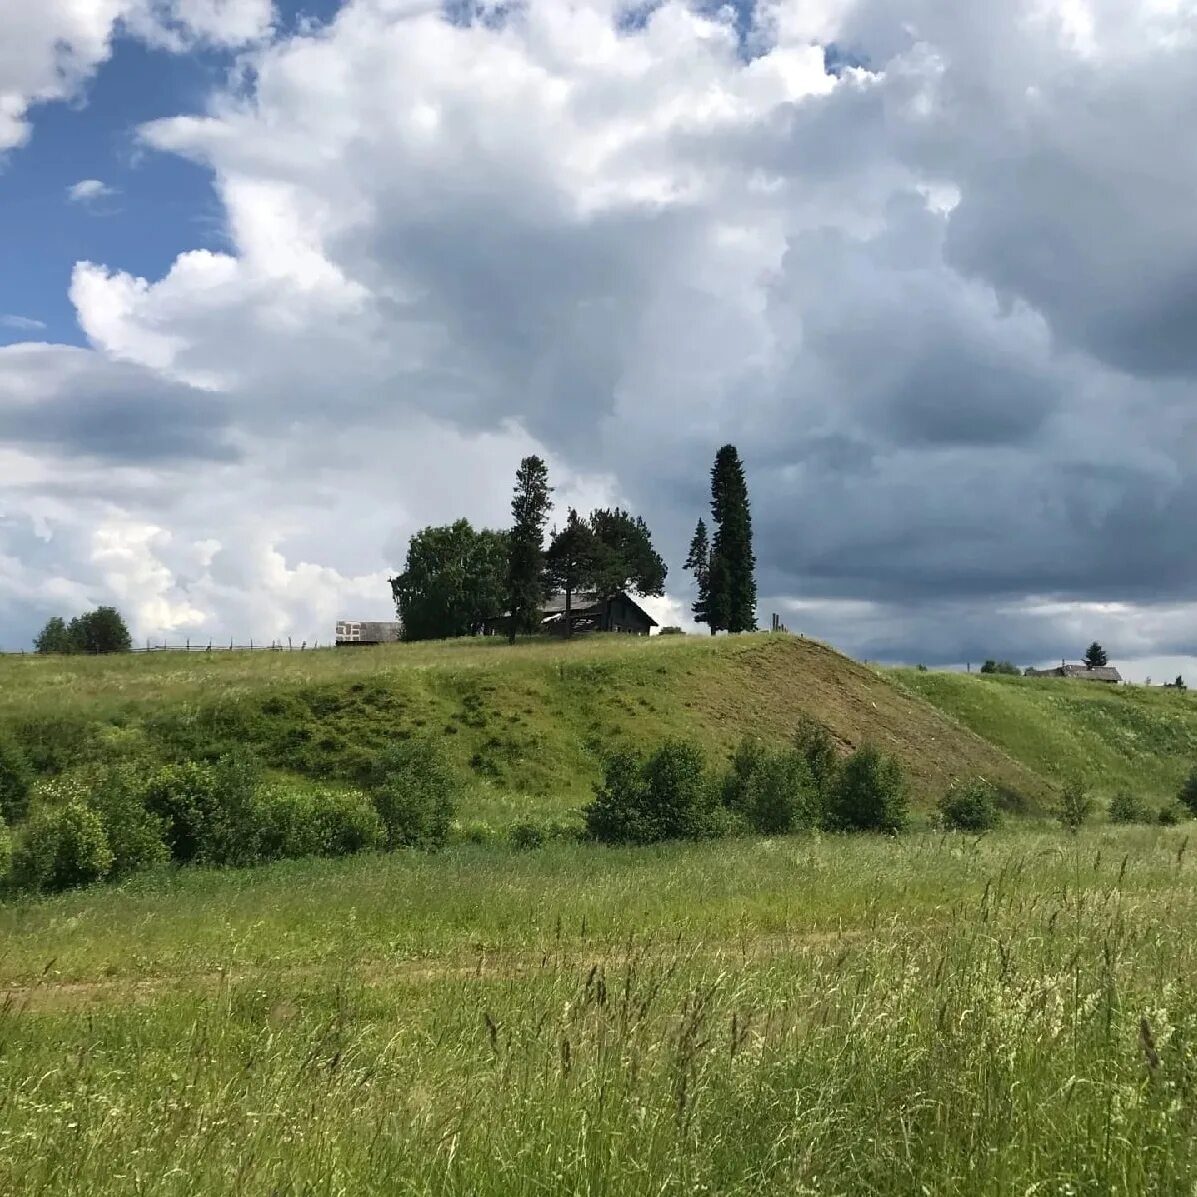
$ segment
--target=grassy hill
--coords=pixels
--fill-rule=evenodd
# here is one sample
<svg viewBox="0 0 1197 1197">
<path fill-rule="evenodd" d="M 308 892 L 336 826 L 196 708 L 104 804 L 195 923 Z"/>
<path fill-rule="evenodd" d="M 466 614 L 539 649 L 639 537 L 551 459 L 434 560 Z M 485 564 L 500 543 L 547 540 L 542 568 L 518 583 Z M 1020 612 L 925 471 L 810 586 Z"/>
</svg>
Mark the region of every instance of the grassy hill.
<svg viewBox="0 0 1197 1197">
<path fill-rule="evenodd" d="M 603 750 L 620 744 L 649 745 L 671 735 L 697 738 L 713 753 L 731 749 L 744 734 L 779 742 L 789 737 L 804 714 L 822 720 L 846 751 L 869 740 L 900 757 L 915 781 L 915 804 L 926 807 L 959 775 L 985 774 L 1036 803 L 1048 793 L 1042 778 L 905 688 L 818 643 L 793 637 L 760 635 L 734 638 L 592 638 L 573 643 L 469 641 L 295 653 L 160 654 L 112 658 L 10 658 L 0 661 L 0 726 L 15 732 L 42 770 L 139 746 L 163 757 L 211 757 L 238 745 L 251 745 L 276 769 L 312 777 L 352 780 L 369 756 L 397 736 L 434 734 L 475 781 L 467 816 L 502 824 L 527 813 L 563 812 L 588 800 Z"/>
<path fill-rule="evenodd" d="M 1107 796 L 1125 788 L 1144 797 L 1160 798 L 1174 796 L 1183 778 L 1197 762 L 1197 695 L 1158 688 L 1111 686 L 1058 679 L 1036 679 L 969 674 L 896 670 L 887 672 L 900 685 L 1008 754 L 1039 776 L 1054 783 L 1079 775 L 1097 794 Z"/>
</svg>

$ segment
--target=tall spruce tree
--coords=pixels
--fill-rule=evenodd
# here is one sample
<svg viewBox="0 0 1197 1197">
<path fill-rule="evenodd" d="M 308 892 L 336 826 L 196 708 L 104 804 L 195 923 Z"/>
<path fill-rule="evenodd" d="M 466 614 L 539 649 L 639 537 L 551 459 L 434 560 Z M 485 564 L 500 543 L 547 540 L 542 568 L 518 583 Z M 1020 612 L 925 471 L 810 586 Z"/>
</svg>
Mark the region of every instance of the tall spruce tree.
<svg viewBox="0 0 1197 1197">
<path fill-rule="evenodd" d="M 1108 663 L 1107 655 L 1103 647 L 1095 641 L 1087 648 L 1084 658 L 1085 664 L 1089 668 L 1105 667 Z"/>
<path fill-rule="evenodd" d="M 572 614 L 574 597 L 577 592 L 594 588 L 600 564 L 601 547 L 590 524 L 579 517 L 577 511 L 571 508 L 564 528 L 554 532 L 546 557 L 546 576 L 550 586 L 561 589 L 565 599 L 565 634 L 570 637 L 573 633 Z"/>
<path fill-rule="evenodd" d="M 711 550 L 705 521 L 699 518 L 684 567 L 692 573 L 695 581 L 697 596 L 691 608 L 696 621 L 702 623 L 710 623 L 710 586 Z M 717 629 L 712 625 L 710 629 L 713 636 Z"/>
<path fill-rule="evenodd" d="M 551 505 L 547 468 L 543 460 L 533 455 L 523 459 L 517 472 L 512 502 L 513 524 L 509 538 L 508 573 L 508 607 L 510 619 L 509 637 L 513 644 L 518 633 L 533 631 L 544 595 L 544 533 Z"/>
<path fill-rule="evenodd" d="M 744 471 L 736 448 L 729 444 L 719 449 L 711 473 L 711 509 L 715 530 L 712 547 L 708 602 L 709 622 L 712 630 L 722 627 L 731 632 L 751 631 L 756 629 L 756 585 L 750 508 Z"/>
</svg>

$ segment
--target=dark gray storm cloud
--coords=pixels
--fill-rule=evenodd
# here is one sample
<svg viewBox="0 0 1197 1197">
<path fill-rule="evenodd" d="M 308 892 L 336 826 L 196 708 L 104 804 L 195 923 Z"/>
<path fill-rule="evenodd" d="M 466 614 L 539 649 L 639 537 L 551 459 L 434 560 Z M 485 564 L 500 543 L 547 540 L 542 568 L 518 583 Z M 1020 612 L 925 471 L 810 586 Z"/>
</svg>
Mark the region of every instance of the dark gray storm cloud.
<svg viewBox="0 0 1197 1197">
<path fill-rule="evenodd" d="M 237 456 L 228 439 L 232 413 L 229 399 L 164 379 L 141 367 L 106 360 L 88 351 L 59 346 L 33 345 L 0 349 L 0 444 L 26 449 L 49 448 L 66 457 L 100 458 L 114 463 L 155 465 L 181 461 L 232 461 Z"/>
</svg>

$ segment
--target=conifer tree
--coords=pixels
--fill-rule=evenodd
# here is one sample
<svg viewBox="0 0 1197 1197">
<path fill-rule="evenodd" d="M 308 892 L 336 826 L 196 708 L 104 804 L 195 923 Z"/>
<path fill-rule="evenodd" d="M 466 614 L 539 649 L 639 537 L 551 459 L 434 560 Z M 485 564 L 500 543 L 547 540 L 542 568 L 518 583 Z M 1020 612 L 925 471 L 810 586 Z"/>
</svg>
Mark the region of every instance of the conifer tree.
<svg viewBox="0 0 1197 1197">
<path fill-rule="evenodd" d="M 594 587 L 601 560 L 601 546 L 589 523 L 579 517 L 577 511 L 571 508 L 564 528 L 554 532 L 546 557 L 546 576 L 550 586 L 563 590 L 565 601 L 565 635 L 573 635 L 572 614 L 573 597 L 577 592 Z"/>
<path fill-rule="evenodd" d="M 542 459 L 533 455 L 523 459 L 517 472 L 512 502 L 513 524 L 509 540 L 507 588 L 510 624 L 509 635 L 513 644 L 517 633 L 532 631 L 544 597 L 544 531 L 551 505 L 547 468 Z"/>
<path fill-rule="evenodd" d="M 1084 658 L 1085 663 L 1088 668 L 1105 667 L 1108 663 L 1108 659 L 1105 651 L 1099 643 L 1094 641 L 1086 651 Z"/>
<path fill-rule="evenodd" d="M 731 632 L 751 631 L 756 629 L 756 587 L 750 506 L 743 467 L 735 447 L 729 444 L 718 451 L 711 473 L 711 508 L 715 531 L 712 545 L 708 601 L 708 621 L 712 629 L 723 628 Z"/>
<path fill-rule="evenodd" d="M 696 621 L 702 623 L 710 623 L 709 601 L 710 597 L 711 550 L 705 521 L 699 518 L 684 567 L 693 574 L 697 592 L 697 597 L 691 609 Z M 710 629 L 713 636 L 716 629 L 712 624 Z"/>
</svg>

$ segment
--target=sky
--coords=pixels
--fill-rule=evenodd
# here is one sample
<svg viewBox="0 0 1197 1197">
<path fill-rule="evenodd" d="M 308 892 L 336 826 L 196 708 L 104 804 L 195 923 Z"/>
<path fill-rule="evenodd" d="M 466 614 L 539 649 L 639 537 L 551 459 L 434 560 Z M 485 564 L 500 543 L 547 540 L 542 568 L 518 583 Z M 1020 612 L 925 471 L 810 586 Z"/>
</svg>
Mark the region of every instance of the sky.
<svg viewBox="0 0 1197 1197">
<path fill-rule="evenodd" d="M 409 535 L 428 523 L 505 524 L 517 461 L 533 451 L 548 460 L 558 509 L 619 503 L 646 517 L 671 568 L 667 596 L 651 605 L 661 622 L 686 624 L 692 588 L 681 567 L 720 444 L 738 445 L 752 494 L 762 626 L 771 615 L 864 659 L 955 667 L 992 657 L 1026 665 L 1078 659 L 1093 638 L 1136 681 L 1197 671 L 1197 143 L 1184 134 L 1197 116 L 1197 0 L 743 0 L 732 6 L 669 0 L 304 0 L 0 0 L 0 627 L 0 649 L 24 649 L 47 617 L 115 603 L 139 639 L 329 640 L 336 619 L 387 618 Z"/>
</svg>

